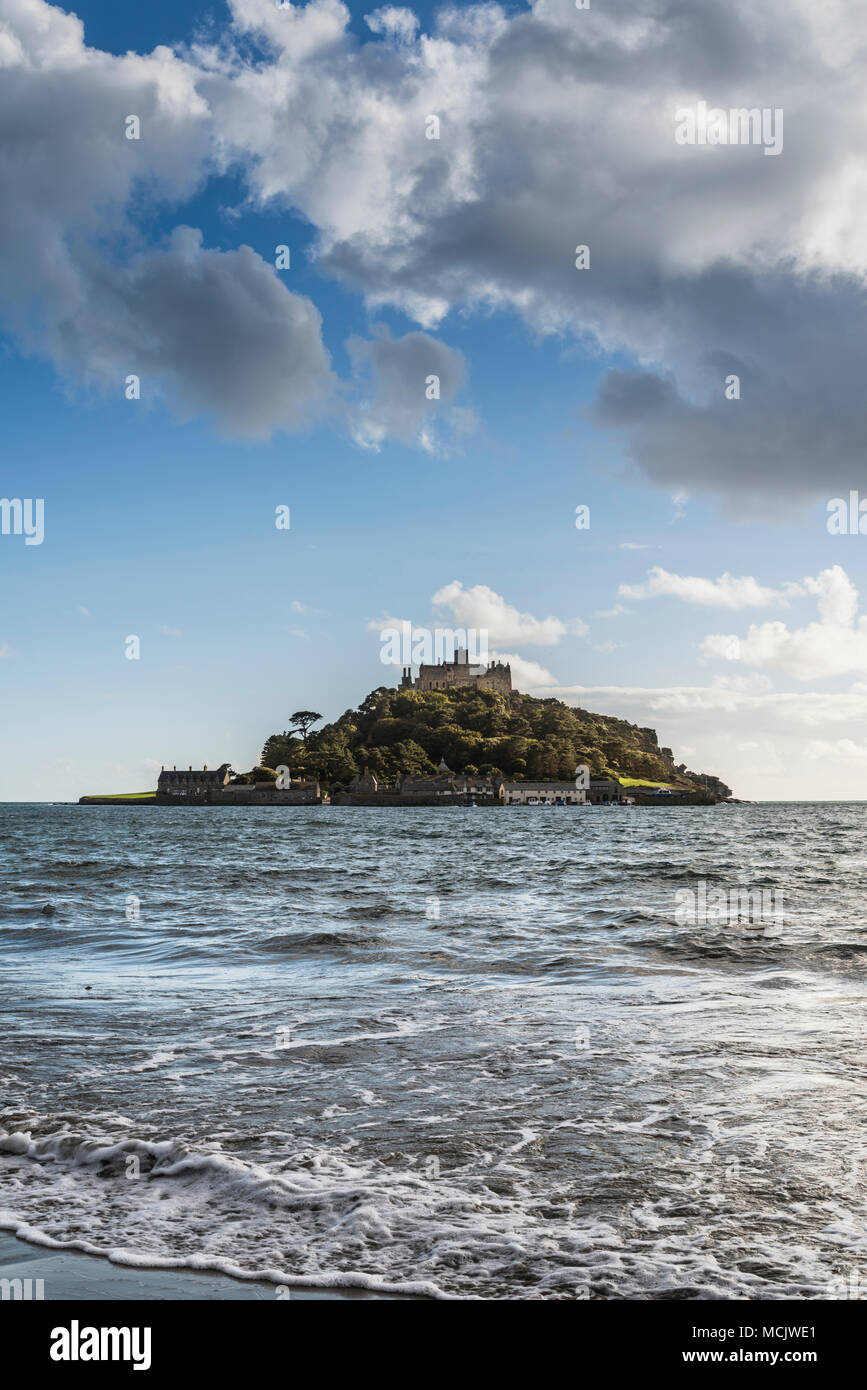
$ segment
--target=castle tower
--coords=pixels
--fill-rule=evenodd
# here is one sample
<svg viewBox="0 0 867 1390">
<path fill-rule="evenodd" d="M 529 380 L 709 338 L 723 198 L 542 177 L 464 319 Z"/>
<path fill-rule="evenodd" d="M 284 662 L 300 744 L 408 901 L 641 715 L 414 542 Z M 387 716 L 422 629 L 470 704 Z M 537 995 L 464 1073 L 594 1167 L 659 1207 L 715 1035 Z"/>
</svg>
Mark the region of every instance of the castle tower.
<svg viewBox="0 0 867 1390">
<path fill-rule="evenodd" d="M 404 668 L 401 683 L 402 690 L 412 688 L 424 691 L 443 690 L 461 687 L 471 687 L 494 690 L 503 695 L 511 694 L 512 686 L 510 665 L 497 661 L 485 668 L 470 667 L 466 648 L 457 648 L 452 662 L 445 661 L 430 665 L 420 664 L 418 678 L 413 682 L 410 668 Z"/>
</svg>

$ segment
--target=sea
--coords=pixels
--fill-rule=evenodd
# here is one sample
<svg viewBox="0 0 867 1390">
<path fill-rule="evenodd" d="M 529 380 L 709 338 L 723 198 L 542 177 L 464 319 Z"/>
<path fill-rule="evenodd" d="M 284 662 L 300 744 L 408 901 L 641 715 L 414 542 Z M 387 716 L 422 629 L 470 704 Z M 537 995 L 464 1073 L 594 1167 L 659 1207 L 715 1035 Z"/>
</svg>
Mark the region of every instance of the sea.
<svg viewBox="0 0 867 1390">
<path fill-rule="evenodd" d="M 830 803 L 627 808 L 177 808 L 5 804 L 0 813 L 0 1227 L 42 1244 L 100 1254 L 129 1265 L 219 1270 L 287 1287 L 357 1288 L 443 1299 L 769 1300 L 867 1297 L 867 1049 L 865 1043 L 867 804 Z"/>
</svg>

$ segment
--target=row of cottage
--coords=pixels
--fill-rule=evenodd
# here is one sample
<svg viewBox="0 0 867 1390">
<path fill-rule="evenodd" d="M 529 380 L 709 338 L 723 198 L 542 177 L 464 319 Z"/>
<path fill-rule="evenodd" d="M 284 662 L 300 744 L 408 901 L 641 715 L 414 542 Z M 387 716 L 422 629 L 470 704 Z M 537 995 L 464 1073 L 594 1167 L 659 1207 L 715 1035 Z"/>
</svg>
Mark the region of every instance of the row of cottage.
<svg viewBox="0 0 867 1390">
<path fill-rule="evenodd" d="M 165 804 L 250 804 L 417 805 L 467 804 L 486 805 L 539 805 L 634 804 L 652 795 L 625 788 L 615 779 L 591 777 L 588 789 L 579 789 L 574 781 L 516 782 L 453 773 L 442 760 L 434 775 L 402 775 L 386 786 L 368 769 L 345 783 L 335 782 L 326 788 L 318 782 L 292 778 L 286 787 L 269 780 L 249 784 L 231 783 L 231 767 L 225 763 L 216 769 L 161 770 L 156 800 Z"/>
</svg>

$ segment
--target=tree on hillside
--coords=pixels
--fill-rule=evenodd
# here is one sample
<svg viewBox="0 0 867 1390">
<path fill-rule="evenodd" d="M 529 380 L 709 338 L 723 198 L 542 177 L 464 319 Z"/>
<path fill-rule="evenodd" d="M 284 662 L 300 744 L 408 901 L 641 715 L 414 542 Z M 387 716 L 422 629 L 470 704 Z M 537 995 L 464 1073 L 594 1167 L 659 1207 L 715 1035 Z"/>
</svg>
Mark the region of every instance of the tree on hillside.
<svg viewBox="0 0 867 1390">
<path fill-rule="evenodd" d="M 323 717 L 320 713 L 306 710 L 301 710 L 294 713 L 290 718 L 290 727 L 292 731 L 300 730 L 302 740 L 306 749 L 309 729 Z"/>
<path fill-rule="evenodd" d="M 299 738 L 288 734 L 272 734 L 267 740 L 260 756 L 260 765 L 275 768 L 280 765 L 287 765 L 291 767 L 294 775 L 296 770 L 300 768 L 304 753 L 304 746 Z"/>
<path fill-rule="evenodd" d="M 612 716 L 602 716 L 549 699 L 542 700 L 516 693 L 506 702 L 497 693 L 468 688 L 428 691 L 382 687 L 369 693 L 357 709 L 346 710 L 337 721 L 313 729 L 323 716 L 309 709 L 294 712 L 291 731 L 269 737 L 259 761 L 263 768 L 291 767 L 293 775 L 345 783 L 368 765 L 382 782 L 392 781 L 400 773 L 431 774 L 442 758 L 455 773 L 501 771 L 506 778 L 573 781 L 575 765 L 587 763 L 594 777 L 616 773 L 664 781 L 673 770 L 645 731 Z M 260 780 L 255 768 L 247 779 Z M 687 785 L 696 774 L 686 774 Z"/>
<path fill-rule="evenodd" d="M 361 770 L 358 766 L 345 740 L 340 738 L 337 734 L 330 734 L 326 731 L 325 736 L 317 736 L 315 749 L 309 756 L 310 768 L 320 780 L 329 783 L 336 780 L 346 783 Z"/>
</svg>

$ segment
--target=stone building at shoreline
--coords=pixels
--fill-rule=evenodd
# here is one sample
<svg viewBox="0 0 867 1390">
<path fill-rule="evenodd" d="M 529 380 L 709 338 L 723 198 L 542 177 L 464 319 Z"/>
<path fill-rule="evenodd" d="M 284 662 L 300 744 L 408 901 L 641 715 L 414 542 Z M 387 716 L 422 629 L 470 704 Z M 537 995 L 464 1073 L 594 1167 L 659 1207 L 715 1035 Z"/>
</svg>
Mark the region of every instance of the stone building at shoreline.
<svg viewBox="0 0 867 1390">
<path fill-rule="evenodd" d="M 223 763 L 216 769 L 209 769 L 206 764 L 203 769 L 195 769 L 191 766 L 186 770 L 179 770 L 175 767 L 169 770 L 162 766 L 157 786 L 157 799 L 161 801 L 176 801 L 180 802 L 207 801 L 211 793 L 220 790 L 228 785 L 232 773 L 229 763 Z"/>
<path fill-rule="evenodd" d="M 251 783 L 231 782 L 232 772 L 230 764 L 224 762 L 215 770 L 209 768 L 180 770 L 163 768 L 160 773 L 155 800 L 157 804 L 190 805 L 299 805 L 321 804 L 323 797 L 319 782 L 315 780 L 292 779 L 289 786 L 280 787 L 272 780 Z"/>
</svg>

